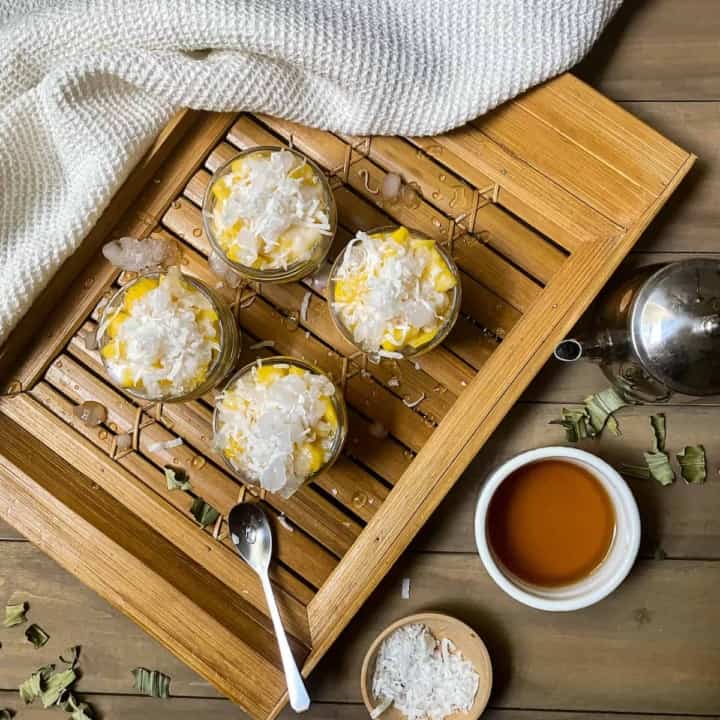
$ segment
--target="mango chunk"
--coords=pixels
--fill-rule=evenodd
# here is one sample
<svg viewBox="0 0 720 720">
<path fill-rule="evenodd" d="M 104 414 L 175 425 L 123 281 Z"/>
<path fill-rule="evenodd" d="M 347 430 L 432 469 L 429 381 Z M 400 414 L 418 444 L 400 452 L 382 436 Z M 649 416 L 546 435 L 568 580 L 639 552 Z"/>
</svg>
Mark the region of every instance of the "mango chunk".
<svg viewBox="0 0 720 720">
<path fill-rule="evenodd" d="M 303 376 L 305 375 L 307 371 L 302 368 L 295 366 L 291 366 L 288 370 L 288 374 L 290 375 L 294 375 Z"/>
<path fill-rule="evenodd" d="M 305 163 L 293 169 L 287 176 L 293 179 L 298 179 L 302 180 L 304 184 L 315 185 L 317 182 L 317 178 L 315 173 L 310 165 Z"/>
<path fill-rule="evenodd" d="M 241 175 L 242 176 L 246 174 L 247 168 L 244 162 L 243 158 L 237 158 L 231 162 L 230 167 L 232 173 Z"/>
<path fill-rule="evenodd" d="M 223 451 L 226 457 L 230 459 L 234 459 L 239 456 L 243 454 L 244 450 L 243 446 L 233 437 L 231 437 Z"/>
<path fill-rule="evenodd" d="M 100 353 L 106 359 L 115 361 L 124 359 L 126 352 L 125 343 L 115 340 L 113 340 L 102 347 Z"/>
<path fill-rule="evenodd" d="M 265 385 L 269 385 L 287 374 L 287 369 L 278 367 L 274 365 L 266 365 L 256 368 L 256 379 L 258 383 Z"/>
<path fill-rule="evenodd" d="M 408 340 L 408 344 L 413 348 L 417 348 L 424 345 L 429 342 L 434 338 L 438 331 L 438 329 L 434 329 L 432 330 L 424 330 L 419 332 L 415 336 Z"/>
<path fill-rule="evenodd" d="M 224 229 L 221 234 L 221 241 L 229 242 L 235 238 L 243 227 L 243 220 L 239 219 L 229 227 Z"/>
<path fill-rule="evenodd" d="M 322 396 L 320 399 L 324 406 L 324 418 L 333 428 L 337 428 L 338 424 L 338 419 L 335 407 L 330 396 Z"/>
<path fill-rule="evenodd" d="M 211 191 L 212 194 L 215 198 L 218 203 L 223 203 L 230 195 L 230 189 L 221 179 L 213 184 Z"/>
<path fill-rule="evenodd" d="M 434 289 L 439 292 L 446 292 L 454 288 L 457 283 L 456 279 L 452 273 L 447 269 L 445 269 L 436 274 L 433 280 Z"/>
<path fill-rule="evenodd" d="M 408 229 L 403 226 L 401 226 L 388 235 L 390 238 L 399 243 L 402 244 L 406 243 L 409 237 L 409 233 Z"/>
<path fill-rule="evenodd" d="M 109 323 L 107 327 L 107 331 L 108 335 L 112 338 L 116 337 L 119 333 L 120 328 L 124 322 L 129 318 L 128 314 L 120 310 L 113 318 Z"/>
<path fill-rule="evenodd" d="M 134 379 L 132 372 L 129 368 L 124 368 L 121 375 L 120 384 L 123 387 L 133 387 L 136 389 L 142 389 L 143 385 L 142 379 L 138 379 L 137 382 Z"/>
<path fill-rule="evenodd" d="M 146 277 L 142 277 L 132 284 L 125 293 L 124 300 L 124 306 L 126 311 L 130 311 L 134 303 L 149 292 L 157 288 L 158 286 L 158 280 L 153 278 Z"/>
<path fill-rule="evenodd" d="M 301 452 L 307 456 L 310 473 L 315 473 L 322 467 L 325 458 L 323 450 L 317 443 L 305 443 L 300 448 Z"/>
</svg>

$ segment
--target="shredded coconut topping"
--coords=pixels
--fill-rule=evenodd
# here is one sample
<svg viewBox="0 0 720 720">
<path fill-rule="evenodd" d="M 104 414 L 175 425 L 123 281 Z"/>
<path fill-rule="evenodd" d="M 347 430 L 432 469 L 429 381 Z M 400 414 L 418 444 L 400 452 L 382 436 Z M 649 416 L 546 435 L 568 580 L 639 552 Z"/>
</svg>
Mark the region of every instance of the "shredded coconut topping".
<svg viewBox="0 0 720 720">
<path fill-rule="evenodd" d="M 185 278 L 177 267 L 172 267 L 164 274 L 144 275 L 125 287 L 116 307 L 107 309 L 97 334 L 108 372 L 115 383 L 123 387 L 133 388 L 136 392 L 150 399 L 179 395 L 191 392 L 206 380 L 209 371 L 220 349 L 219 317 L 211 301 Z"/>
<path fill-rule="evenodd" d="M 218 399 L 215 444 L 236 470 L 265 489 L 289 497 L 313 474 L 329 461 L 338 429 L 338 418 L 334 402 L 335 387 L 326 376 L 286 363 L 257 364 L 236 379 Z"/>
<path fill-rule="evenodd" d="M 329 209 L 324 187 L 318 174 L 311 165 L 293 153 L 286 150 L 268 151 L 259 150 L 239 157 L 230 164 L 228 172 L 216 180 L 211 188 L 214 204 L 211 211 L 214 236 L 231 261 L 247 267 L 262 269 L 285 269 L 292 265 L 310 260 L 323 236 L 331 236 Z"/>
<path fill-rule="evenodd" d="M 479 684 L 479 677 L 470 662 L 464 659 L 447 637 L 438 641 L 424 624 L 412 624 L 401 627 L 384 640 L 379 649 L 372 684 L 373 697 L 380 706 L 389 700 L 409 720 L 429 719 L 439 720 L 455 712 L 467 712 L 472 706 Z"/>
<path fill-rule="evenodd" d="M 359 231 L 346 248 L 332 278 L 334 293 L 332 308 L 341 322 L 349 331 L 357 345 L 367 352 L 395 359 L 428 344 L 447 321 L 457 279 L 433 240 L 412 234 L 403 226 L 394 230 L 368 234 Z"/>
</svg>

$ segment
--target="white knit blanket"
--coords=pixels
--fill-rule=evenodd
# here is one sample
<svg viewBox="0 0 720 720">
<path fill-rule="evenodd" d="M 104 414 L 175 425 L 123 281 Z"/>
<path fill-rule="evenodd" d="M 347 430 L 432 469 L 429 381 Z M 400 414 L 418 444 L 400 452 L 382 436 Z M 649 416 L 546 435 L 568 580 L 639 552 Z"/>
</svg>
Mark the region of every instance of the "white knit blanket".
<svg viewBox="0 0 720 720">
<path fill-rule="evenodd" d="M 461 124 L 578 62 L 623 0 L 85 0 L 0 0 L 0 344 L 64 260 L 75 250 L 164 123 L 180 108 L 260 111 L 318 127 L 355 134 L 434 134 Z"/>
</svg>

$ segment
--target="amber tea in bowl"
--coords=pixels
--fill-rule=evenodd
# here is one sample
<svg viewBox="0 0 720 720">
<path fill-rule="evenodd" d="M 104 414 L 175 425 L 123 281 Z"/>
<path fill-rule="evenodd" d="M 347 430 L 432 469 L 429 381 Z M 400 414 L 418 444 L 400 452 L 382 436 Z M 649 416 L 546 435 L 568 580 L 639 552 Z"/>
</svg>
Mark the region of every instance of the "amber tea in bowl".
<svg viewBox="0 0 720 720">
<path fill-rule="evenodd" d="M 479 552 L 489 574 L 500 587 L 520 601 L 537 608 L 549 610 L 572 610 L 595 603 L 614 590 L 629 572 L 639 548 L 640 528 L 638 511 L 633 497 L 623 479 L 609 465 L 592 454 L 571 448 L 555 447 L 530 451 L 508 461 L 489 478 L 479 498 L 475 526 Z"/>
</svg>

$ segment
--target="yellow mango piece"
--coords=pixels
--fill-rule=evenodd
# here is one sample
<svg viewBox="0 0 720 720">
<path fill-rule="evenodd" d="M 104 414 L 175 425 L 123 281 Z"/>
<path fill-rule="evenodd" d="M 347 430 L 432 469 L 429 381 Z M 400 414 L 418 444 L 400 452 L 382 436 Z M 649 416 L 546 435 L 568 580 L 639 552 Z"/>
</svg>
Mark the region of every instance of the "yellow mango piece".
<svg viewBox="0 0 720 720">
<path fill-rule="evenodd" d="M 240 248 L 237 246 L 232 246 L 226 253 L 228 258 L 233 262 L 243 264 L 240 255 Z"/>
<path fill-rule="evenodd" d="M 287 369 L 278 367 L 274 365 L 265 365 L 257 368 L 256 373 L 256 379 L 260 384 L 269 385 L 287 374 Z"/>
<path fill-rule="evenodd" d="M 342 278 L 335 280 L 334 288 L 335 292 L 335 300 L 339 302 L 352 302 L 360 292 L 364 289 L 367 279 L 367 273 L 361 273 L 356 276 L 347 278 Z"/>
<path fill-rule="evenodd" d="M 237 158 L 231 162 L 230 167 L 232 173 L 241 175 L 245 175 L 247 171 L 243 158 Z"/>
<path fill-rule="evenodd" d="M 243 447 L 235 438 L 231 437 L 223 451 L 226 457 L 233 459 L 240 455 L 242 455 L 244 451 Z"/>
<path fill-rule="evenodd" d="M 412 330 L 404 331 L 399 328 L 394 328 L 390 333 L 389 337 L 385 337 L 381 344 L 384 350 L 395 351 L 402 347 L 406 344 L 408 337 L 412 335 Z"/>
<path fill-rule="evenodd" d="M 132 306 L 137 300 L 158 287 L 158 280 L 153 278 L 144 277 L 139 279 L 130 286 L 125 293 L 124 300 L 124 306 L 127 311 L 131 310 Z"/>
<path fill-rule="evenodd" d="M 137 389 L 141 389 L 143 387 L 143 383 L 142 379 L 138 379 L 136 383 L 130 368 L 124 368 L 121 376 L 120 385 L 123 387 L 133 387 Z"/>
<path fill-rule="evenodd" d="M 223 408 L 230 410 L 240 410 L 244 405 L 246 401 L 244 399 L 233 396 L 228 395 L 223 398 L 222 403 Z"/>
<path fill-rule="evenodd" d="M 456 279 L 452 273 L 447 269 L 445 269 L 436 274 L 433 280 L 433 284 L 436 291 L 441 292 L 446 292 L 452 289 L 457 283 Z"/>
<path fill-rule="evenodd" d="M 117 360 L 124 359 L 126 350 L 125 343 L 115 340 L 108 343 L 101 348 L 101 356 L 108 360 Z"/>
<path fill-rule="evenodd" d="M 243 227 L 243 221 L 239 219 L 229 227 L 225 228 L 222 232 L 220 237 L 221 241 L 229 242 L 235 238 Z"/>
<path fill-rule="evenodd" d="M 322 396 L 320 399 L 324 406 L 324 419 L 335 429 L 338 425 L 338 419 L 335 407 L 330 396 Z"/>
<path fill-rule="evenodd" d="M 424 345 L 429 342 L 434 338 L 438 331 L 438 329 L 434 329 L 432 330 L 423 330 L 418 333 L 412 338 L 408 340 L 408 344 L 412 347 L 417 348 Z"/>
<path fill-rule="evenodd" d="M 421 238 L 413 238 L 410 242 L 411 248 L 415 250 L 421 250 L 425 249 L 430 250 L 435 250 L 435 241 L 431 239 Z"/>
<path fill-rule="evenodd" d="M 196 319 L 199 321 L 204 321 L 206 320 L 213 323 L 217 322 L 219 318 L 217 313 L 214 309 L 210 308 L 204 308 L 206 309 L 201 309 L 196 312 Z"/>
<path fill-rule="evenodd" d="M 402 244 L 406 243 L 409 237 L 409 230 L 402 225 L 395 230 L 387 236 L 399 243 Z"/>
<path fill-rule="evenodd" d="M 211 191 L 212 194 L 215 198 L 218 203 L 223 203 L 230 195 L 230 189 L 221 179 L 213 184 Z"/>
<path fill-rule="evenodd" d="M 323 450 L 317 443 L 304 443 L 300 448 L 302 453 L 307 455 L 309 460 L 309 468 L 311 473 L 317 472 L 323 464 L 325 458 Z"/>
<path fill-rule="evenodd" d="M 120 311 L 113 318 L 110 322 L 107 327 L 107 332 L 110 337 L 113 338 L 117 336 L 122 325 L 129 317 L 127 313 Z"/>
<path fill-rule="evenodd" d="M 305 375 L 307 371 L 302 368 L 295 366 L 291 366 L 288 370 L 288 374 L 290 375 L 294 375 L 303 376 Z"/>
<path fill-rule="evenodd" d="M 287 176 L 293 179 L 301 179 L 305 184 L 314 185 L 317 183 L 317 177 L 314 171 L 310 165 L 305 163 L 293 169 Z"/>
</svg>

